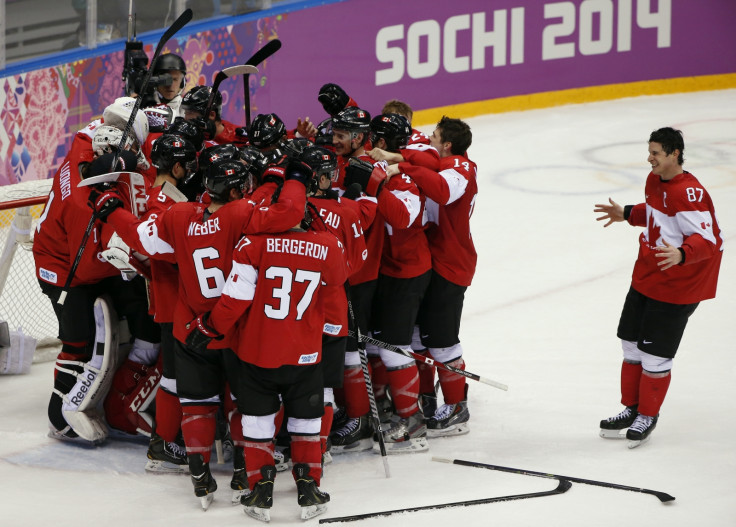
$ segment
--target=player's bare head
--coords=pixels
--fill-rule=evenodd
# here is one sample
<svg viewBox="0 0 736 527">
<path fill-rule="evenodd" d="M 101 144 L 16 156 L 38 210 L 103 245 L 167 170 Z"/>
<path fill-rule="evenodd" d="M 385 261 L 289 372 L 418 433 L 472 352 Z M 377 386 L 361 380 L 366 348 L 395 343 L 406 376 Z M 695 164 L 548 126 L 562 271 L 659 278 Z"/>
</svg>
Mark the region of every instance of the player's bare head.
<svg viewBox="0 0 736 527">
<path fill-rule="evenodd" d="M 650 135 L 649 142 L 655 142 L 661 144 L 663 150 L 667 155 L 671 155 L 675 150 L 679 151 L 677 162 L 680 165 L 684 164 L 684 141 L 682 131 L 669 127 L 665 127 L 654 131 Z"/>
<path fill-rule="evenodd" d="M 411 126 L 413 115 L 413 111 L 411 107 L 406 103 L 402 101 L 396 99 L 392 99 L 385 103 L 382 109 L 382 114 L 387 114 L 392 113 L 401 115 L 405 117 Z"/>
<path fill-rule="evenodd" d="M 443 116 L 436 126 L 442 141 L 451 143 L 451 153 L 454 155 L 465 155 L 472 142 L 472 133 L 470 127 L 463 120 Z"/>
</svg>

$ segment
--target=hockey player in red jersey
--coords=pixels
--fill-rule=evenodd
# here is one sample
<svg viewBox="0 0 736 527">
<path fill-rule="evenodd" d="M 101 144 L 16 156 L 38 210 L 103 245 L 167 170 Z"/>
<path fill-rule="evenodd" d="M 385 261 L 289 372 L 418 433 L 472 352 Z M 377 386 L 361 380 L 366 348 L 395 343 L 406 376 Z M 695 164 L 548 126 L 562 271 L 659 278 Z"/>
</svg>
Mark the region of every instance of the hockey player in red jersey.
<svg viewBox="0 0 736 527">
<path fill-rule="evenodd" d="M 42 291 L 49 297 L 59 320 L 59 336 L 62 342 L 62 350 L 58 360 L 54 386 L 48 409 L 52 437 L 100 442 L 108 436 L 107 426 L 95 410 L 110 388 L 109 380 L 118 363 L 113 357 L 119 349 L 110 332 L 116 330 L 110 316 L 112 308 L 127 318 L 131 332 L 136 339 L 131 353 L 145 355 L 157 349 L 159 336 L 157 329 L 146 313 L 143 280 L 137 279 L 125 284 L 119 270 L 107 263 L 103 255 L 112 232 L 99 222 L 94 223 L 63 305 L 58 302 L 90 219 L 90 212 L 86 205 L 89 188 L 76 186 L 86 177 L 112 171 L 112 151 L 118 148 L 135 99 L 120 98 L 104 109 L 103 120 L 95 121 L 76 134 L 72 147 L 58 171 L 44 211 L 36 228 L 33 251 L 37 274 Z M 118 170 L 132 172 L 141 162 L 139 156 L 128 150 L 137 151 L 148 135 L 148 124 L 145 116 L 138 112 L 118 163 Z M 97 299 L 104 294 L 112 295 L 113 306 Z"/>
<path fill-rule="evenodd" d="M 471 283 L 475 271 L 477 256 L 470 231 L 470 220 L 477 195 L 476 166 L 466 155 L 472 140 L 472 134 L 468 125 L 459 119 L 443 117 L 438 123 L 430 138 L 431 146 L 437 150 L 440 158 L 439 171 L 405 162 L 388 166 L 389 178 L 404 173 L 410 176 L 427 198 L 426 206 L 428 221 L 434 224 L 427 231 L 433 271 L 418 317 L 421 341 L 434 359 L 460 369 L 465 368 L 459 334 L 463 302 L 466 289 Z M 437 371 L 444 402 L 427 421 L 428 437 L 468 433 L 469 416 L 465 377 L 443 369 Z"/>
<path fill-rule="evenodd" d="M 617 335 L 622 340 L 623 358 L 621 373 L 621 402 L 626 408 L 617 415 L 600 422 L 601 438 L 624 438 L 620 432 L 625 430 L 630 449 L 648 440 L 657 423 L 660 410 L 670 384 L 673 361 L 689 318 L 701 301 L 715 297 L 723 243 L 712 200 L 703 185 L 690 173 L 683 170 L 685 146 L 681 131 L 666 127 L 652 132 L 649 138 L 649 161 L 651 168 L 645 186 L 645 203 L 623 207 L 609 198 L 609 204 L 596 204 L 593 212 L 604 214 L 596 219 L 606 221 L 605 228 L 613 223 L 626 221 L 633 226 L 645 227 L 639 238 L 639 250 L 628 292 L 618 326 Z"/>
<path fill-rule="evenodd" d="M 313 169 L 317 185 L 314 194 L 309 197 L 309 202 L 318 217 L 312 223 L 312 229 L 326 229 L 337 237 L 344 246 L 348 267 L 348 276 L 358 271 L 367 257 L 366 245 L 355 202 L 341 197 L 331 186 L 336 175 L 337 163 L 335 154 L 321 147 L 313 146 L 306 148 L 298 158 Z M 343 388 L 345 359 L 349 321 L 346 288 L 347 284 L 324 286 L 323 293 L 325 312 L 324 330 L 322 339 L 325 412 L 320 433 L 320 441 L 323 454 L 327 460 L 328 438 L 333 422 L 335 402 L 333 389 Z M 373 442 L 370 438 L 366 438 L 369 445 Z"/>
<path fill-rule="evenodd" d="M 322 285 L 342 287 L 347 277 L 346 262 L 342 244 L 329 232 L 306 231 L 298 225 L 285 233 L 242 237 L 236 248 L 232 268 L 219 300 L 210 313 L 198 317 L 210 330 L 199 342 L 203 345 L 214 336 L 235 334 L 234 347 L 241 361 L 238 388 L 238 406 L 243 415 L 243 434 L 246 440 L 245 455 L 249 492 L 240 498 L 247 514 L 263 521 L 269 521 L 275 474 L 272 439 L 275 434 L 275 418 L 283 401 L 291 443 L 293 474 L 298 490 L 298 502 L 302 509 L 302 519 L 308 519 L 323 512 L 330 497 L 319 490 L 321 474 L 320 423 L 323 412 L 322 336 L 325 319 Z"/>
<path fill-rule="evenodd" d="M 397 114 L 403 116 L 407 121 L 410 127 L 412 126 L 413 112 L 412 108 L 406 103 L 396 99 L 392 99 L 384 104 L 381 113 L 384 114 Z M 407 143 L 408 145 L 419 144 L 430 145 L 429 137 L 424 133 L 416 129 L 412 128 L 412 133 Z"/>
<path fill-rule="evenodd" d="M 184 95 L 181 105 L 181 113 L 186 120 L 194 122 L 202 126 L 205 133 L 206 139 L 217 144 L 234 144 L 238 146 L 243 146 L 247 144 L 247 139 L 237 132 L 238 126 L 222 118 L 222 96 L 219 91 L 215 94 L 209 115 L 205 115 L 212 87 L 208 86 L 195 86 Z"/>
<path fill-rule="evenodd" d="M 374 337 L 389 344 L 409 351 L 418 311 L 431 276 L 431 258 L 427 239 L 424 232 L 425 214 L 424 208 L 425 198 L 408 175 L 403 175 L 380 181 L 385 175 L 382 166 L 351 160 L 346 177 L 346 184 L 358 180 L 361 187 L 371 194 L 376 193 L 379 215 L 385 219 L 384 240 L 375 295 L 371 329 Z M 427 449 L 425 417 L 418 404 L 419 380 L 417 365 L 413 358 L 379 347 L 377 351 L 385 367 L 396 414 L 391 419 L 383 434 L 388 452 L 422 451 Z M 376 116 L 371 123 L 371 144 L 396 152 L 408 142 L 411 130 L 404 117 L 394 114 Z M 377 183 L 376 191 L 369 190 Z"/>
<path fill-rule="evenodd" d="M 210 452 L 215 438 L 215 416 L 220 400 L 220 392 L 230 369 L 227 365 L 235 358 L 230 349 L 230 338 L 216 339 L 209 348 L 221 352 L 203 353 L 192 350 L 188 343 L 192 334 L 209 331 L 196 316 L 210 310 L 219 297 L 232 263 L 232 251 L 242 233 L 281 231 L 292 226 L 302 218 L 305 198 L 306 175 L 297 172 L 287 173 L 278 203 L 270 206 L 257 206 L 251 201 L 242 199 L 242 187 L 248 180 L 248 168 L 239 161 L 224 160 L 210 165 L 204 184 L 213 201 L 208 206 L 198 203 L 177 203 L 157 217 L 141 222 L 116 206 L 114 195 L 98 197 L 95 201 L 95 210 L 113 207 L 113 211 L 107 211 L 107 221 L 133 249 L 153 257 L 177 263 L 179 270 L 179 297 L 175 308 L 173 332 L 175 338 L 177 389 L 183 409 L 182 426 L 195 493 L 201 500 L 203 508 L 207 508 L 217 487 L 209 469 Z M 231 412 L 231 422 L 236 422 L 236 414 Z M 265 183 L 275 190 L 277 183 Z M 240 460 L 236 459 L 234 465 L 237 472 Z"/>
</svg>

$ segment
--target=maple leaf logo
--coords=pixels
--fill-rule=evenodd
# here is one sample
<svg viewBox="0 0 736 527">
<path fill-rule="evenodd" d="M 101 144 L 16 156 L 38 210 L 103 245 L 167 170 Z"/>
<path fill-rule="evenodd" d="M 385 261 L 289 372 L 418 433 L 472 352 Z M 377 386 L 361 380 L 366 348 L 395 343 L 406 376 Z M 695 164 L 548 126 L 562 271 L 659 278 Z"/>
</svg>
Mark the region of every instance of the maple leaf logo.
<svg viewBox="0 0 736 527">
<path fill-rule="evenodd" d="M 661 227 L 655 224 L 654 218 L 652 214 L 650 214 L 648 225 L 648 236 L 647 236 L 650 247 L 653 248 L 657 246 L 658 242 L 661 237 Z"/>
</svg>

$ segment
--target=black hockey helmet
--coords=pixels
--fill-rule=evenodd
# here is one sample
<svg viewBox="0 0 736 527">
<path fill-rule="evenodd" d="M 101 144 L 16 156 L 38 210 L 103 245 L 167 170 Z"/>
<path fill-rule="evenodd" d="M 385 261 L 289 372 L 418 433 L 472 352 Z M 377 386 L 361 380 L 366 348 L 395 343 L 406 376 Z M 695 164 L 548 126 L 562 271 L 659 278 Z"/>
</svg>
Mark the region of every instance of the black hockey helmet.
<svg viewBox="0 0 736 527">
<path fill-rule="evenodd" d="M 259 114 L 253 120 L 248 131 L 248 136 L 251 144 L 258 148 L 263 149 L 276 146 L 282 141 L 283 137 L 287 132 L 284 122 L 273 112 L 268 114 Z"/>
<path fill-rule="evenodd" d="M 154 167 L 160 171 L 170 173 L 174 165 L 178 162 L 187 170 L 187 174 L 194 172 L 197 168 L 197 152 L 194 146 L 184 137 L 177 135 L 165 133 L 155 141 L 152 147 L 150 158 Z"/>
<path fill-rule="evenodd" d="M 317 146 L 321 146 L 329 148 L 332 148 L 332 119 L 331 117 L 324 120 L 317 125 L 317 132 L 315 136 L 315 143 Z"/>
<path fill-rule="evenodd" d="M 165 131 L 166 134 L 170 134 L 182 136 L 190 142 L 194 147 L 196 151 L 201 151 L 204 141 L 204 137 L 202 129 L 178 115 Z"/>
<path fill-rule="evenodd" d="M 371 142 L 374 146 L 379 138 L 383 138 L 386 142 L 386 149 L 392 152 L 396 152 L 407 145 L 412 133 L 412 129 L 406 118 L 398 114 L 392 113 L 381 114 L 373 118 L 370 123 L 371 133 Z"/>
<path fill-rule="evenodd" d="M 236 161 L 241 159 L 241 151 L 234 144 L 219 144 L 205 148 L 199 156 L 199 170 L 203 176 L 207 174 L 208 167 L 217 161 L 226 160 L 231 160 Z"/>
<path fill-rule="evenodd" d="M 229 193 L 231 189 L 236 188 L 243 192 L 249 176 L 246 166 L 240 160 L 226 159 L 214 161 L 207 169 L 203 180 L 205 188 L 214 202 L 225 203 L 229 201 Z"/>
<path fill-rule="evenodd" d="M 286 141 L 283 145 L 282 150 L 284 154 L 292 158 L 298 158 L 306 148 L 314 145 L 309 139 L 305 138 L 294 138 Z"/>
<path fill-rule="evenodd" d="M 332 152 L 322 147 L 316 146 L 309 146 L 303 151 L 299 157 L 300 161 L 312 168 L 315 179 L 319 181 L 320 176 L 324 175 L 333 181 L 337 181 L 337 156 Z"/>
<path fill-rule="evenodd" d="M 208 101 L 212 90 L 211 86 L 195 86 L 186 93 L 183 97 L 181 105 L 182 110 L 196 111 L 206 118 L 206 113 Z M 215 94 L 211 110 L 216 111 L 216 116 L 219 120 L 221 114 L 223 98 L 221 94 L 218 90 Z"/>
<path fill-rule="evenodd" d="M 370 132 L 371 126 L 371 116 L 368 112 L 357 107 L 347 107 L 332 117 L 332 130 L 342 130 L 354 133 L 366 133 Z"/>
<path fill-rule="evenodd" d="M 155 73 L 176 70 L 186 74 L 187 71 L 185 61 L 178 55 L 171 53 L 165 53 L 160 55 L 156 61 L 153 72 Z"/>
<path fill-rule="evenodd" d="M 268 159 L 260 150 L 252 146 L 240 147 L 240 157 L 246 164 L 248 170 L 256 179 L 259 185 L 263 173 L 268 165 Z"/>
</svg>

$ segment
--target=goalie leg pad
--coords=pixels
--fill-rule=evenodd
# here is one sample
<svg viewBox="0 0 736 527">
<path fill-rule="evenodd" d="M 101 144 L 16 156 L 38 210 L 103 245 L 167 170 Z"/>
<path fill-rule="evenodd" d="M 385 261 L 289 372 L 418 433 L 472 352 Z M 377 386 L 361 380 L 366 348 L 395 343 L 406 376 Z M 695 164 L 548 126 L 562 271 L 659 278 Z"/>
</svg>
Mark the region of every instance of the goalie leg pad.
<svg viewBox="0 0 736 527">
<path fill-rule="evenodd" d="M 153 419 L 146 411 L 154 399 L 161 379 L 162 372 L 161 361 L 150 367 L 127 359 L 115 375 L 112 388 L 105 401 L 104 406 L 107 420 L 111 427 L 130 434 L 150 435 L 153 428 Z"/>
</svg>

